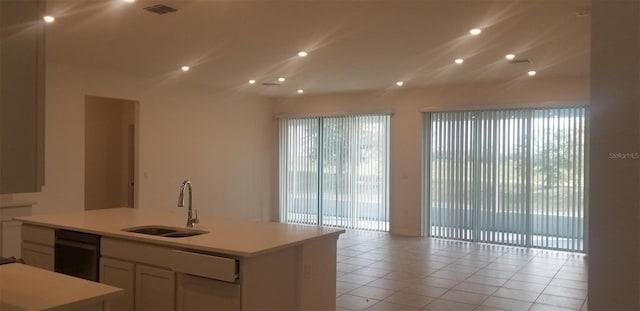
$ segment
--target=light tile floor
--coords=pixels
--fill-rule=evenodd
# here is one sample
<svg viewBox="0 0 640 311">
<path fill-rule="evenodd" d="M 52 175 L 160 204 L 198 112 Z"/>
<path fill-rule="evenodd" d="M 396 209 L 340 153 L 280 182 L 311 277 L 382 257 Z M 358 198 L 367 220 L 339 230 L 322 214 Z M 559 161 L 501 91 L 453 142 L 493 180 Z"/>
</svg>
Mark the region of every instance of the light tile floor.
<svg viewBox="0 0 640 311">
<path fill-rule="evenodd" d="M 392 236 L 386 233 L 349 230 L 338 239 L 336 310 L 380 310 L 483 311 L 509 310 L 520 311 L 552 311 L 587 310 L 587 268 L 586 257 L 581 254 L 496 245 L 482 244 L 429 238 Z"/>
</svg>

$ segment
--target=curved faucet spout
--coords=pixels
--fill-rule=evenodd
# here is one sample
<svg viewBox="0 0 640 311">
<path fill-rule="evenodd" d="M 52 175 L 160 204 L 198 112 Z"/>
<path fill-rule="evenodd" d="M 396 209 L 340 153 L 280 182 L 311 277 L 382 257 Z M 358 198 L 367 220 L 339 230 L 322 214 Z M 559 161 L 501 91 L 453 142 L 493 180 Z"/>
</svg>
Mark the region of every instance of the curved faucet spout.
<svg viewBox="0 0 640 311">
<path fill-rule="evenodd" d="M 178 202 L 178 207 L 184 207 L 184 192 L 188 185 L 188 192 L 189 202 L 188 209 L 187 222 L 186 227 L 193 227 L 194 224 L 199 222 L 197 215 L 197 211 L 195 211 L 195 218 L 194 215 L 194 211 L 192 207 L 192 186 L 190 180 L 186 180 L 182 182 L 180 188 Z"/>
<path fill-rule="evenodd" d="M 189 194 L 189 201 L 191 204 L 192 188 L 190 180 L 186 180 L 184 181 L 183 181 L 180 187 L 179 194 L 178 203 L 178 207 L 184 207 L 184 191 L 186 186 L 188 186 Z"/>
</svg>

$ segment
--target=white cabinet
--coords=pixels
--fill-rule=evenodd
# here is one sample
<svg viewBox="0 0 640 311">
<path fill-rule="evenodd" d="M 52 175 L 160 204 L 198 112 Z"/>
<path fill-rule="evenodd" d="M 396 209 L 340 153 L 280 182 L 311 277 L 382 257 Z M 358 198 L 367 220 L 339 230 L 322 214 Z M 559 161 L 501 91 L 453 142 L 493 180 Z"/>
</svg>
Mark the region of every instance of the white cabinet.
<svg viewBox="0 0 640 311">
<path fill-rule="evenodd" d="M 135 300 L 136 310 L 147 310 L 151 311 L 166 310 L 175 310 L 175 273 L 171 270 L 137 264 L 135 269 L 136 273 L 135 288 Z"/>
<path fill-rule="evenodd" d="M 14 257 L 18 258 L 22 257 L 21 250 L 21 222 L 13 220 L 16 217 L 31 216 L 31 205 L 35 203 L 30 201 L 12 200 L 14 199 L 4 200 L 0 199 L 0 256 L 5 257 Z"/>
<path fill-rule="evenodd" d="M 3 152 L 0 158 L 0 193 L 13 193 L 40 192 L 44 179 L 44 83 L 45 55 L 44 24 L 42 20 L 45 4 L 45 0 L 0 0 L 0 148 Z"/>
<path fill-rule="evenodd" d="M 112 305 L 113 310 L 175 310 L 175 273 L 170 267 L 170 256 L 173 249 L 154 245 L 104 237 L 101 238 L 101 263 L 100 282 L 125 289 L 125 296 L 113 302 L 120 306 Z"/>
<path fill-rule="evenodd" d="M 21 258 L 21 244 L 20 240 L 21 232 L 21 222 L 17 221 L 10 220 L 0 222 L 2 239 L 1 237 L 1 251 L 2 257 L 12 257 Z"/>
<path fill-rule="evenodd" d="M 142 264 L 129 262 L 110 258 L 102 257 L 100 260 L 100 283 L 110 285 L 124 289 L 124 295 L 111 301 L 111 308 L 114 310 L 175 310 L 175 272 L 169 269 L 149 266 Z"/>
<path fill-rule="evenodd" d="M 25 262 L 25 264 L 36 267 L 51 271 L 54 271 L 54 251 L 53 247 L 49 247 L 38 244 L 23 241 L 22 246 L 22 258 Z"/>
<path fill-rule="evenodd" d="M 230 258 L 175 249 L 150 244 L 103 237 L 101 241 L 101 263 L 100 282 L 125 289 L 125 296 L 112 302 L 112 309 L 117 310 L 240 310 L 241 302 L 241 286 L 238 282 L 239 276 L 238 260 Z"/>
<path fill-rule="evenodd" d="M 22 257 L 27 265 L 37 267 L 51 271 L 54 271 L 54 251 L 55 233 L 54 229 L 22 224 Z"/>
<path fill-rule="evenodd" d="M 237 260 L 230 258 L 186 251 L 172 250 L 171 266 L 174 271 L 184 273 L 233 283 L 237 281 L 239 277 L 239 269 Z"/>
<path fill-rule="evenodd" d="M 100 262 L 100 283 L 101 283 L 124 289 L 124 295 L 121 296 L 110 301 L 111 310 L 134 310 L 134 293 L 135 275 L 134 264 L 129 262 L 108 258 L 101 257 Z"/>
<path fill-rule="evenodd" d="M 172 253 L 172 268 L 177 272 L 176 303 L 176 310 L 240 310 L 241 302 L 241 286 L 237 281 L 239 277 L 238 264 L 237 260 L 229 258 L 217 256 L 184 251 L 174 250 Z"/>
<path fill-rule="evenodd" d="M 177 273 L 176 304 L 176 310 L 184 311 L 197 310 L 240 310 L 240 285 L 236 283 L 231 283 L 187 274 L 181 273 Z"/>
</svg>

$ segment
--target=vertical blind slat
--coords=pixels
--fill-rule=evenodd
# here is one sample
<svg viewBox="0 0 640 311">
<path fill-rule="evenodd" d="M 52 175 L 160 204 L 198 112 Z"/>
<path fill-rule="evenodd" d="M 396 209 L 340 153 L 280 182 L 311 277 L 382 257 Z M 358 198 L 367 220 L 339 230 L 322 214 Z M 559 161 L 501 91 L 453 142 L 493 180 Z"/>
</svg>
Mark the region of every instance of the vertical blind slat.
<svg viewBox="0 0 640 311">
<path fill-rule="evenodd" d="M 314 224 L 370 230 L 388 230 L 389 198 L 388 192 L 389 186 L 389 134 L 390 116 L 367 116 L 360 116 L 288 119 L 284 118 L 279 120 L 279 206 L 280 220 L 284 222 Z"/>
<path fill-rule="evenodd" d="M 432 236 L 504 244 L 575 251 L 584 251 L 584 195 L 585 175 L 584 164 L 586 119 L 585 108 L 571 108 L 519 109 L 470 112 L 436 112 L 429 115 L 429 125 L 425 127 L 425 142 L 430 144 L 424 160 L 429 171 L 424 173 L 428 201 L 424 209 L 430 213 L 425 224 Z"/>
</svg>

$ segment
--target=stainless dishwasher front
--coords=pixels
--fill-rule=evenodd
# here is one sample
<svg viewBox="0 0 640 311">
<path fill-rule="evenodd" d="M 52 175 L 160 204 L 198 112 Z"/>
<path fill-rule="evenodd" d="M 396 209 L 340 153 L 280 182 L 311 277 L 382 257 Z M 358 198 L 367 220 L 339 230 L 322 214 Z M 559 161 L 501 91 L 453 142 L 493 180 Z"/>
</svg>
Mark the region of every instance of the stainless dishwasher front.
<svg viewBox="0 0 640 311">
<path fill-rule="evenodd" d="M 97 235 L 60 229 L 55 230 L 55 271 L 60 273 L 97 282 L 99 281 L 100 236 Z"/>
</svg>

